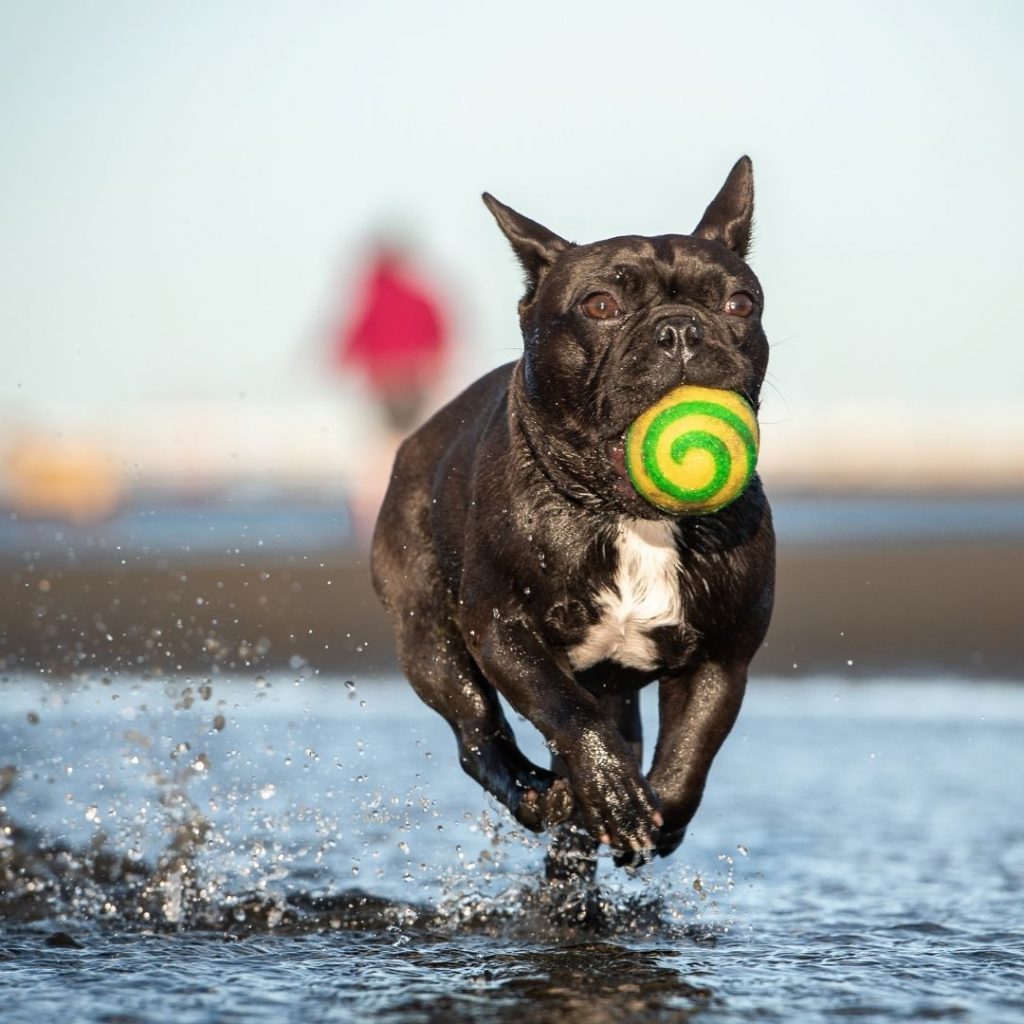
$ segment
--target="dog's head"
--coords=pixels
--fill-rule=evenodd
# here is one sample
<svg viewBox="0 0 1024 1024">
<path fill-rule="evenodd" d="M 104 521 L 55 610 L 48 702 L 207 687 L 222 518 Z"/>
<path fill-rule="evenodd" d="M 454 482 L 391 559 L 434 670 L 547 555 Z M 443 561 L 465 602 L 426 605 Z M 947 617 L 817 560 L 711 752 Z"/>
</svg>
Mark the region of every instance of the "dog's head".
<svg viewBox="0 0 1024 1024">
<path fill-rule="evenodd" d="M 745 156 L 738 161 L 691 235 L 624 236 L 584 245 L 571 243 L 485 194 L 484 199 L 526 271 L 526 289 L 518 308 L 524 343 L 522 402 L 537 434 L 542 430 L 545 444 L 536 451 L 558 483 L 585 503 L 640 515 L 656 515 L 625 482 L 621 456 L 623 432 L 638 415 L 675 386 L 689 384 L 732 390 L 744 395 L 756 409 L 768 359 L 768 345 L 761 323 L 764 296 L 757 278 L 746 263 L 753 211 L 752 163 Z"/>
</svg>

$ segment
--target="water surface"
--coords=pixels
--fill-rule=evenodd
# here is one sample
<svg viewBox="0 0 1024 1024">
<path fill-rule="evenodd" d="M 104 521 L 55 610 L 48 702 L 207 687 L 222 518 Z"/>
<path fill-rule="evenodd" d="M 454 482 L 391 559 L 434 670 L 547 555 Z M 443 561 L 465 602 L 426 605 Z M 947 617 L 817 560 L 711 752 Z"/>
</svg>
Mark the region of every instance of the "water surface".
<svg viewBox="0 0 1024 1024">
<path fill-rule="evenodd" d="M 713 773 L 702 808 L 681 851 L 631 877 L 602 861 L 599 894 L 547 894 L 538 881 L 544 845 L 521 831 L 457 769 L 450 732 L 400 684 L 299 678 L 280 673 L 265 679 L 96 677 L 61 683 L 19 676 L 1 682 L 0 980 L 5 1022 L 74 1021 L 604 1021 L 931 1020 L 1020 1021 L 1024 1015 L 1024 753 L 1024 689 L 953 682 L 757 682 Z"/>
</svg>

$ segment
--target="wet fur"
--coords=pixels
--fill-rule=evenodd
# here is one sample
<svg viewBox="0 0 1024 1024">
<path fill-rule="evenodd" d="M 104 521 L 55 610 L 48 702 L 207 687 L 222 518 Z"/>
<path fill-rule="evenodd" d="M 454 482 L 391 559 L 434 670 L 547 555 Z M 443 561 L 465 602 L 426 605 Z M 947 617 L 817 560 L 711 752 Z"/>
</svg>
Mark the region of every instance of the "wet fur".
<svg viewBox="0 0 1024 1024">
<path fill-rule="evenodd" d="M 753 201 L 749 161 L 740 161 L 692 235 L 632 236 L 576 247 L 488 197 L 488 203 L 526 270 L 527 288 L 519 307 L 525 357 L 478 380 L 401 445 L 375 535 L 372 561 L 375 586 L 394 623 L 401 665 L 415 689 L 453 727 L 462 766 L 528 827 L 539 830 L 572 821 L 631 861 L 675 849 L 700 801 L 710 764 L 738 714 L 749 664 L 764 636 L 772 609 L 774 544 L 769 507 L 757 476 L 739 500 L 713 515 L 675 519 L 647 505 L 625 481 L 614 453 L 629 422 L 661 395 L 682 382 L 734 389 L 757 405 L 768 354 L 760 319 L 761 287 L 744 261 Z M 551 770 L 532 763 L 519 751 L 498 694 L 541 731 L 554 755 Z M 660 728 L 651 770 L 641 771 L 638 689 L 658 680 Z M 701 348 L 666 354 L 653 339 L 667 316 L 699 320 L 707 337 Z M 591 322 L 578 313 L 581 296 L 613 288 L 625 311 L 618 323 Z M 723 297 L 738 288 L 756 297 L 757 315 L 740 323 L 721 313 Z"/>
</svg>

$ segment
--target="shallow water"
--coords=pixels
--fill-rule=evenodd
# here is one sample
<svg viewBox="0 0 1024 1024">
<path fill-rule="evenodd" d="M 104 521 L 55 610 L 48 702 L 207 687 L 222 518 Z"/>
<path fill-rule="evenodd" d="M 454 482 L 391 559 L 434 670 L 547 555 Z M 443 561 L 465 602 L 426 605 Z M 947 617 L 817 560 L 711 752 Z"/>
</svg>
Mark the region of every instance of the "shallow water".
<svg viewBox="0 0 1024 1024">
<path fill-rule="evenodd" d="M 274 676 L 263 679 L 89 679 L 67 684 L 23 677 L 0 682 L 0 985 L 4 1022 L 38 1021 L 549 1021 L 909 1020 L 943 1018 L 1010 1022 L 1024 1018 L 1024 688 L 954 682 L 757 682 L 715 767 L 703 806 L 681 851 L 630 878 L 602 860 L 599 895 L 545 893 L 537 882 L 544 846 L 520 830 L 457 769 L 450 732 L 401 685 Z"/>
<path fill-rule="evenodd" d="M 225 500 L 182 502 L 154 495 L 144 496 L 101 521 L 78 524 L 0 511 L 0 557 L 15 565 L 41 561 L 71 566 L 108 565 L 115 555 L 119 564 L 147 563 L 166 556 L 179 564 L 227 555 L 237 558 L 324 552 L 335 556 L 353 543 L 354 525 L 342 494 L 324 494 L 318 499 L 271 493 L 228 495 Z M 1019 539 L 1024 533 L 1024 500 L 1018 495 L 988 496 L 782 495 L 772 497 L 773 521 L 781 544 L 921 541 L 956 538 Z"/>
</svg>

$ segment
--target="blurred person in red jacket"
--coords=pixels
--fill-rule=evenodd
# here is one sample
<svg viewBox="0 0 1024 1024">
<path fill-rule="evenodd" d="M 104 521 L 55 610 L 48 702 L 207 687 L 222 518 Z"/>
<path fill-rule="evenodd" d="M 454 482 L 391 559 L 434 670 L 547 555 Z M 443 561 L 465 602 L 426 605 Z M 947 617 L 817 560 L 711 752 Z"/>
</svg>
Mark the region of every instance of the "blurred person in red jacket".
<svg viewBox="0 0 1024 1024">
<path fill-rule="evenodd" d="M 344 369 L 356 369 L 364 375 L 373 396 L 394 432 L 406 433 L 419 421 L 429 389 L 439 379 L 448 345 L 448 327 L 440 299 L 410 269 L 401 248 L 391 241 L 377 244 L 371 258 L 368 272 L 354 306 L 354 316 L 337 333 L 334 353 L 336 362 Z"/>
</svg>

